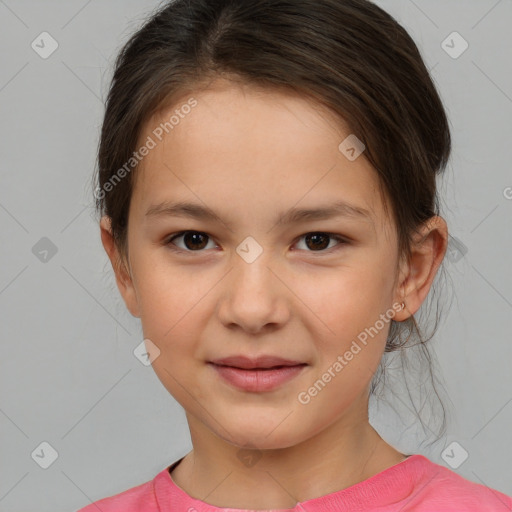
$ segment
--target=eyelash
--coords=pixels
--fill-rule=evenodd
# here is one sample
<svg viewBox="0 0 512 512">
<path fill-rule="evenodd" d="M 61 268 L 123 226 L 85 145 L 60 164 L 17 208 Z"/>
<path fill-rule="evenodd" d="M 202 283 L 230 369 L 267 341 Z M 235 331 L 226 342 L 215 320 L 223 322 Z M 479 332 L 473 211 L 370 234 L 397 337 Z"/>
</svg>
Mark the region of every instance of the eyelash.
<svg viewBox="0 0 512 512">
<path fill-rule="evenodd" d="M 204 249 L 196 250 L 189 250 L 176 247 L 172 242 L 176 239 L 188 233 L 202 234 L 209 238 L 209 242 L 212 238 L 211 236 L 204 232 L 192 230 L 186 230 L 174 234 L 166 238 L 164 245 L 174 252 L 185 253 L 197 253 L 204 252 Z M 314 231 L 303 234 L 299 238 L 299 240 L 311 234 L 319 234 L 326 235 L 330 238 L 340 243 L 336 246 L 326 249 L 315 251 L 305 251 L 313 254 L 318 253 L 330 253 L 333 249 L 335 250 L 340 246 L 347 245 L 349 244 L 349 240 L 342 236 L 331 233 L 319 231 Z"/>
</svg>

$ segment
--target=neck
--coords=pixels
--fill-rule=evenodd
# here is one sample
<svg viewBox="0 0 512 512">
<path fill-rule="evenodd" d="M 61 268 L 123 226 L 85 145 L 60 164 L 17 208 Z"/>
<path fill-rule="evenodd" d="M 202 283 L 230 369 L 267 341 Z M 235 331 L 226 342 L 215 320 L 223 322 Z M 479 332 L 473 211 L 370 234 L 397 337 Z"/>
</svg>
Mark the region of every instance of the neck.
<svg viewBox="0 0 512 512">
<path fill-rule="evenodd" d="M 243 450 L 215 436 L 201 423 L 188 418 L 194 448 L 172 472 L 172 480 L 190 496 L 217 507 L 248 509 L 260 509 L 293 508 L 297 503 L 329 494 L 356 484 L 402 461 L 404 456 L 384 441 L 367 421 L 351 425 L 334 424 L 306 441 L 287 448 L 260 450 Z"/>
</svg>

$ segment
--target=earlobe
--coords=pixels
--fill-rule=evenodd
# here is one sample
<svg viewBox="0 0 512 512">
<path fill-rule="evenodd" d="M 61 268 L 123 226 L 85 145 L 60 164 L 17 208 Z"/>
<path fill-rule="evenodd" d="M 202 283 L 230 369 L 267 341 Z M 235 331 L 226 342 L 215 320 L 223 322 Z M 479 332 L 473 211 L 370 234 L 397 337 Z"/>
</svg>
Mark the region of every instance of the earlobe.
<svg viewBox="0 0 512 512">
<path fill-rule="evenodd" d="M 405 271 L 401 274 L 399 283 L 398 302 L 405 302 L 404 310 L 397 314 L 397 321 L 402 321 L 417 312 L 427 296 L 447 249 L 448 233 L 446 222 L 439 216 L 433 216 L 425 223 L 414 237 L 411 249 L 411 256 L 405 267 Z"/>
<path fill-rule="evenodd" d="M 108 216 L 103 216 L 100 221 L 100 228 L 102 244 L 108 256 L 115 274 L 116 282 L 119 290 L 128 309 L 133 316 L 140 317 L 137 296 L 131 275 L 124 262 L 115 243 L 111 230 L 110 219 Z"/>
</svg>

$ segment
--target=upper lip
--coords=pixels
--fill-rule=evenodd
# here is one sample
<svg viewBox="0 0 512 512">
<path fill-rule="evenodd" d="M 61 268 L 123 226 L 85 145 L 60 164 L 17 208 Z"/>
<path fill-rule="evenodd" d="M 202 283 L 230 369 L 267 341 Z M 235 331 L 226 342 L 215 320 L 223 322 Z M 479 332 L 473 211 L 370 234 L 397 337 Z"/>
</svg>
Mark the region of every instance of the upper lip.
<svg viewBox="0 0 512 512">
<path fill-rule="evenodd" d="M 264 355 L 254 358 L 241 355 L 236 356 L 232 356 L 224 358 L 212 360 L 211 363 L 218 365 L 228 366 L 245 369 L 266 368 L 270 368 L 280 366 L 293 366 L 307 364 L 300 361 L 291 360 L 269 355 Z"/>
</svg>

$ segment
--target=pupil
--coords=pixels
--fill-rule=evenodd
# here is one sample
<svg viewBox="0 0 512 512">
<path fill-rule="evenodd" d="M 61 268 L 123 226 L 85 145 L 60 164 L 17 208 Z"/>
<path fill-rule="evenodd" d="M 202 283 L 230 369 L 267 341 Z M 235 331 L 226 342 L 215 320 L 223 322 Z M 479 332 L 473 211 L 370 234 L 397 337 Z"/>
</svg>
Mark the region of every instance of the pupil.
<svg viewBox="0 0 512 512">
<path fill-rule="evenodd" d="M 323 234 L 310 234 L 312 235 L 307 235 L 306 239 L 306 243 L 313 240 L 313 245 L 317 244 L 317 248 L 324 249 L 328 247 L 329 243 L 328 241 L 329 237 Z M 318 247 L 318 240 L 319 238 L 323 238 L 324 242 L 327 242 L 325 243 L 320 243 L 320 247 Z"/>
</svg>

